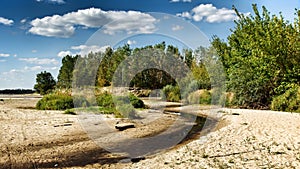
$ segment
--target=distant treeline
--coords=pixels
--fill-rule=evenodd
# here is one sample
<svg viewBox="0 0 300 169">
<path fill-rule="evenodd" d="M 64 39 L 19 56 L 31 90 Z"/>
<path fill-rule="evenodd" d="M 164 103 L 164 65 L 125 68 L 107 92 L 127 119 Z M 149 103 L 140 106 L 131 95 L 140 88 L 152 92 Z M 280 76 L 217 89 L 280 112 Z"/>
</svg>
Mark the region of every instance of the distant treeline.
<svg viewBox="0 0 300 169">
<path fill-rule="evenodd" d="M 35 93 L 35 91 L 31 89 L 6 89 L 4 90 L 0 90 L 0 94 L 31 94 Z"/>
</svg>

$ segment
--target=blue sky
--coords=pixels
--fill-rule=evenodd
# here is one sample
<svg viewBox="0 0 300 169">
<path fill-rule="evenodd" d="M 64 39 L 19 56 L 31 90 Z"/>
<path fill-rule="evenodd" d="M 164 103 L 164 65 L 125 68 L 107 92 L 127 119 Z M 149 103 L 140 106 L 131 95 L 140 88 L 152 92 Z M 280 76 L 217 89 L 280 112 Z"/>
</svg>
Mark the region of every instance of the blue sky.
<svg viewBox="0 0 300 169">
<path fill-rule="evenodd" d="M 61 58 L 67 54 L 84 54 L 90 51 L 100 51 L 104 49 L 108 46 L 116 47 L 127 43 L 134 47 L 142 46 L 150 43 L 154 44 L 163 41 L 174 44 L 180 48 L 190 47 L 194 49 L 197 44 L 202 45 L 208 41 L 214 34 L 224 39 L 230 34 L 229 29 L 234 27 L 233 20 L 237 18 L 231 9 L 233 4 L 241 12 L 247 14 L 252 12 L 252 3 L 258 4 L 259 8 L 264 4 L 272 14 L 277 14 L 281 11 L 285 18 L 292 21 L 294 17 L 295 8 L 299 8 L 299 0 L 284 1 L 276 0 L 255 0 L 251 1 L 239 0 L 75 0 L 2 0 L 0 7 L 0 89 L 33 88 L 35 81 L 36 74 L 45 70 L 51 72 L 56 79 L 61 63 Z M 195 36 L 197 29 L 202 31 L 203 35 Z"/>
</svg>

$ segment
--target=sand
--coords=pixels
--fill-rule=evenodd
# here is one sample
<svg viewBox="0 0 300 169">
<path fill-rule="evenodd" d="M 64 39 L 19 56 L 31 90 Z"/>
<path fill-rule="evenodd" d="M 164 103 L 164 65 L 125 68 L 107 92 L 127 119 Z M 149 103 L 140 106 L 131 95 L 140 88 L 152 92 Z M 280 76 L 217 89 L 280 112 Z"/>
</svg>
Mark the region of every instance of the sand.
<svg viewBox="0 0 300 169">
<path fill-rule="evenodd" d="M 224 109 L 219 112 L 220 120 L 216 129 L 197 139 L 171 149 L 148 156 L 143 160 L 134 163 L 117 154 L 111 153 L 100 147 L 90 139 L 83 129 L 78 120 L 78 116 L 62 114 L 62 111 L 40 111 L 31 109 L 39 99 L 37 98 L 31 98 L 29 99 L 7 99 L 3 102 L 0 101 L 0 168 L 179 168 L 293 168 L 300 168 L 300 114 L 284 112 L 235 109 Z M 195 106 L 191 108 L 201 113 L 206 113 L 199 107 Z"/>
</svg>

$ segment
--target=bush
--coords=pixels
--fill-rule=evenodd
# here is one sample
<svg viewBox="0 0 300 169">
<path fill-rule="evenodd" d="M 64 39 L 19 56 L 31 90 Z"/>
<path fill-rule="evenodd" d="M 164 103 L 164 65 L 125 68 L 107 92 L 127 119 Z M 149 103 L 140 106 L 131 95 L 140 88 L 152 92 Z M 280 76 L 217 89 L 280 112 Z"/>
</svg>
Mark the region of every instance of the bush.
<svg viewBox="0 0 300 169">
<path fill-rule="evenodd" d="M 128 98 L 128 96 L 116 96 L 114 99 L 113 97 L 110 93 L 106 92 L 99 94 L 96 99 L 97 101 L 98 106 L 100 106 L 99 110 L 105 114 L 109 114 L 111 113 L 115 114 L 116 117 L 136 117 L 135 111 L 134 108 L 145 108 L 145 106 L 144 102 L 134 95 L 132 94 L 130 94 Z"/>
<path fill-rule="evenodd" d="M 145 108 L 145 105 L 143 101 L 136 96 L 132 94 L 130 94 L 129 97 L 130 102 L 134 108 Z"/>
<path fill-rule="evenodd" d="M 145 106 L 144 102 L 134 95 L 130 93 L 129 95 L 129 99 L 128 100 L 128 96 L 116 96 L 115 101 L 117 102 L 121 102 L 121 104 L 123 104 L 127 102 L 131 104 L 134 108 L 145 108 Z M 113 98 L 111 94 L 107 92 L 106 92 L 97 96 L 97 98 L 96 98 L 98 106 L 109 108 L 111 108 L 115 107 L 115 104 Z"/>
<path fill-rule="evenodd" d="M 196 91 L 190 94 L 187 99 L 188 103 L 195 104 L 211 104 L 212 97 L 211 93 L 207 90 L 200 90 Z"/>
<path fill-rule="evenodd" d="M 116 109 L 117 109 L 117 113 L 116 111 L 117 115 L 118 115 L 124 118 L 137 118 L 136 112 L 134 108 L 131 105 L 127 104 L 122 104 L 118 105 Z"/>
<path fill-rule="evenodd" d="M 83 96 L 73 96 L 73 98 L 74 106 L 79 107 L 89 107 L 90 105 L 89 101 Z"/>
<path fill-rule="evenodd" d="M 199 101 L 200 99 L 200 104 L 211 104 L 212 99 L 212 95 L 211 94 L 208 90 L 202 90 L 204 91 L 200 94 L 200 98 Z"/>
<path fill-rule="evenodd" d="M 179 86 L 166 85 L 162 90 L 162 94 L 161 94 L 165 100 L 173 102 L 179 102 L 181 98 L 181 95 Z"/>
<path fill-rule="evenodd" d="M 113 99 L 111 94 L 107 92 L 106 92 L 99 94 L 96 98 L 97 104 L 98 106 L 107 108 L 111 108 L 115 107 Z"/>
<path fill-rule="evenodd" d="M 64 110 L 74 108 L 74 106 L 72 96 L 65 94 L 47 94 L 49 95 L 45 95 L 41 100 L 40 99 L 36 105 L 36 108 L 40 110 Z"/>
<path fill-rule="evenodd" d="M 280 111 L 295 112 L 299 112 L 300 114 L 300 86 L 294 85 L 283 94 L 273 98 L 271 105 L 271 109 L 273 110 Z"/>
</svg>

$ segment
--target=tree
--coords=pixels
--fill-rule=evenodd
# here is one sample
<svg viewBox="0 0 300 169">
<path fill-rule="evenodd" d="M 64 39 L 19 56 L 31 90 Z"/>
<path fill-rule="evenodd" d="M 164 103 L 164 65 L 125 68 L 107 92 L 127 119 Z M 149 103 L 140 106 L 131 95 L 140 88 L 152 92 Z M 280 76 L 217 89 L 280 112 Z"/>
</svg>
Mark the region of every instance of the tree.
<svg viewBox="0 0 300 169">
<path fill-rule="evenodd" d="M 284 20 L 283 16 L 270 16 L 270 14 L 264 6 L 261 14 L 258 10 L 256 5 L 253 5 L 254 16 L 244 16 L 235 9 L 235 10 L 240 19 L 235 21 L 236 26 L 232 33 L 228 38 L 228 42 L 222 42 L 219 38 L 214 37 L 212 44 L 216 49 L 226 69 L 228 87 L 230 91 L 234 92 L 236 104 L 246 107 L 257 108 L 267 108 L 269 107 L 273 97 L 282 94 L 288 89 L 287 86 L 292 83 L 299 84 L 300 74 L 300 68 L 299 63 L 300 59 L 299 50 L 299 32 L 299 24 L 300 12 L 298 11 L 298 19 L 292 24 Z"/>
<path fill-rule="evenodd" d="M 73 73 L 74 67 L 79 56 L 78 55 L 74 57 L 67 55 L 62 60 L 62 65 L 59 71 L 58 77 L 58 81 L 57 86 L 59 87 L 66 88 L 70 88 L 72 87 Z"/>
<path fill-rule="evenodd" d="M 56 82 L 50 72 L 49 72 L 43 71 L 45 72 L 42 72 L 38 74 L 37 75 L 36 80 L 36 84 L 34 85 L 34 89 L 35 89 L 37 93 L 42 94 L 42 95 L 50 93 L 54 88 L 56 84 Z"/>
</svg>

